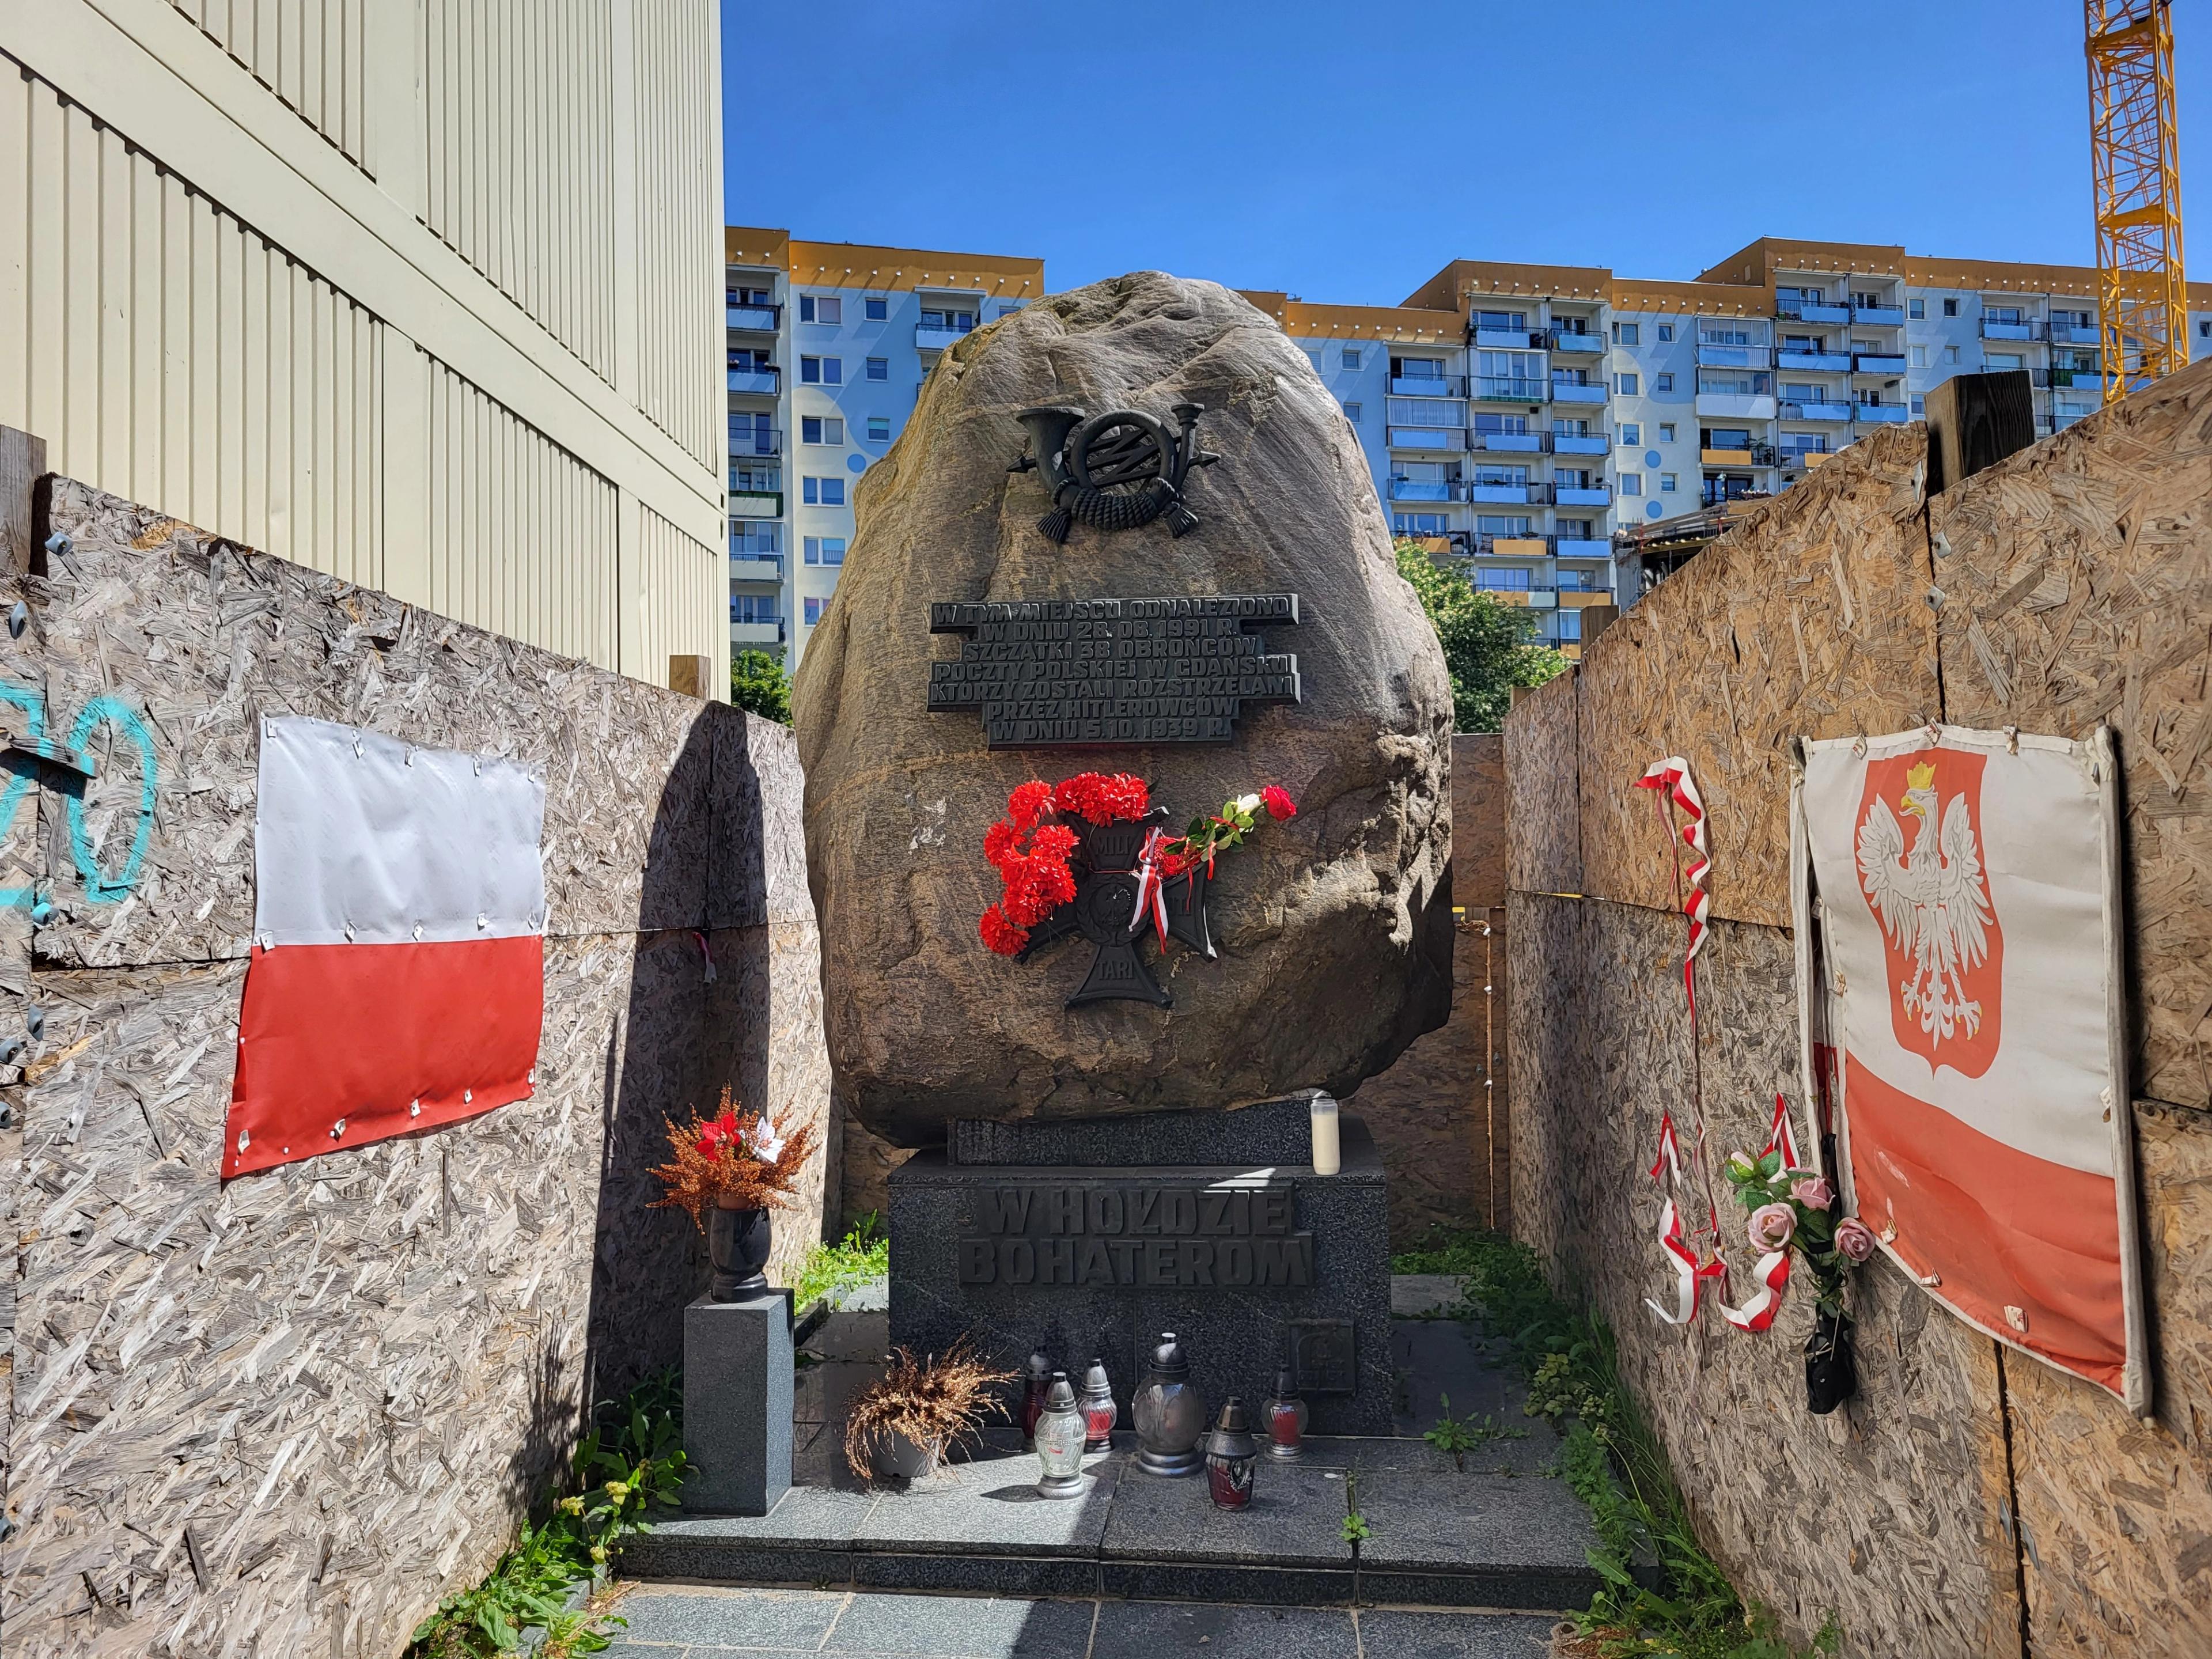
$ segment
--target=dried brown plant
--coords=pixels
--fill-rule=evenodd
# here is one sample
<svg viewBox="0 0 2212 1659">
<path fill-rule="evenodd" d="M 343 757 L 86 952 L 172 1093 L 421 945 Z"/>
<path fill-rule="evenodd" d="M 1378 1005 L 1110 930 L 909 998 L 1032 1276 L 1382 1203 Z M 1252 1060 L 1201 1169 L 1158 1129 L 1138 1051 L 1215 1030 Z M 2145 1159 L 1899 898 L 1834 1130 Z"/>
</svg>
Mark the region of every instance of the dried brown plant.
<svg viewBox="0 0 2212 1659">
<path fill-rule="evenodd" d="M 1007 1416 L 1006 1404 L 990 1390 L 1016 1380 L 1014 1370 L 996 1369 L 973 1351 L 963 1335 L 942 1356 L 918 1360 L 903 1346 L 893 1350 L 884 1376 L 867 1387 L 853 1402 L 846 1425 L 844 1448 L 848 1467 L 858 1478 L 869 1479 L 872 1471 L 872 1453 L 893 1435 L 902 1435 L 920 1446 L 941 1442 L 940 1450 L 975 1438 L 987 1415 Z"/>
<path fill-rule="evenodd" d="M 705 1212 L 715 1207 L 750 1210 L 786 1206 L 816 1141 L 812 1125 L 801 1122 L 786 1133 L 775 1158 L 763 1161 L 750 1154 L 761 1118 L 735 1107 L 727 1085 L 721 1091 L 719 1114 L 711 1120 L 695 1114 L 688 1128 L 665 1119 L 672 1156 L 670 1162 L 653 1170 L 664 1185 L 665 1195 L 650 1207 L 683 1207 L 703 1232 Z"/>
</svg>

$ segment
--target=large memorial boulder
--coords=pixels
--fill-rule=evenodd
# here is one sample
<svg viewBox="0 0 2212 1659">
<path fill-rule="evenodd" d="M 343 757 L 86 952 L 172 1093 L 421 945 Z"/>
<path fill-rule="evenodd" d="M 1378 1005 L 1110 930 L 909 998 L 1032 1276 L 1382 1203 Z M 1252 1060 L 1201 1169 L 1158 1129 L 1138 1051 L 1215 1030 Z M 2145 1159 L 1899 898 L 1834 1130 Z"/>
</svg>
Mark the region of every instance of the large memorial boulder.
<svg viewBox="0 0 2212 1659">
<path fill-rule="evenodd" d="M 807 646 L 794 692 L 811 883 L 822 927 L 826 1033 L 842 1096 L 872 1129 L 906 1146 L 942 1139 L 945 1121 L 1074 1118 L 1240 1105 L 1311 1085 L 1346 1093 L 1448 1014 L 1450 970 L 1449 757 L 1453 707 L 1439 645 L 1395 561 L 1364 456 L 1306 358 L 1267 317 L 1220 286 L 1147 271 L 1042 300 L 947 349 L 897 444 L 859 481 L 856 532 L 834 598 Z M 1298 701 L 1243 703 L 1228 741 L 992 748 L 983 712 L 930 710 L 931 665 L 959 659 L 975 635 L 932 632 L 933 606 L 957 602 L 1291 595 L 1297 621 L 1263 620 L 1264 651 L 1296 655 Z M 985 948 L 977 922 L 1001 890 L 981 843 L 1018 784 L 1095 769 L 1140 774 L 1174 823 L 1271 783 L 1289 791 L 1299 810 L 1220 860 L 1206 897 L 1217 957 L 1147 938 L 1136 948 L 1174 1006 L 1110 1000 L 1068 1007 L 1097 948 L 1077 933 L 1011 960 Z M 1177 404 L 1203 404 L 1198 441 L 1218 462 L 1190 469 L 1183 498 L 1199 522 L 1176 537 L 1169 514 L 1120 532 L 1077 520 L 1059 544 L 1038 526 L 1053 505 L 1043 470 L 1008 471 L 1030 444 L 1018 412 L 1036 405 L 1146 411 L 1173 430 Z"/>
</svg>

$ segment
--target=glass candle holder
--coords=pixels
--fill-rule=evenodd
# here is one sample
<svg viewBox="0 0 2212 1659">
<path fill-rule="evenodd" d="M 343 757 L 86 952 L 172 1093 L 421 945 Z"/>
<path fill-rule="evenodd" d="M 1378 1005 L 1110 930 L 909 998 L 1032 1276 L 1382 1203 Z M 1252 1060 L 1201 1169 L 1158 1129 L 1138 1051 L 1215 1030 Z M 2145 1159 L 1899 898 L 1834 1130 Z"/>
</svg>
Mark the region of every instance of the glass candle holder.
<svg viewBox="0 0 2212 1659">
<path fill-rule="evenodd" d="M 1318 1176 L 1333 1176 L 1340 1173 L 1341 1163 L 1338 1102 L 1331 1095 L 1316 1090 L 1310 1103 L 1313 1171 Z"/>
<path fill-rule="evenodd" d="M 1064 1373 L 1054 1373 L 1035 1430 L 1035 1443 L 1042 1470 L 1036 1490 L 1044 1497 L 1059 1498 L 1080 1496 L 1088 1481 L 1081 1466 L 1085 1447 L 1085 1417 Z"/>
<path fill-rule="evenodd" d="M 1040 1349 L 1032 1351 L 1024 1370 L 1024 1396 L 1021 1422 L 1024 1446 L 1033 1447 L 1036 1423 L 1043 1410 L 1053 1373 L 1048 1356 Z"/>
<path fill-rule="evenodd" d="M 1227 1510 L 1248 1507 L 1251 1499 L 1259 1452 L 1241 1400 L 1232 1395 L 1225 1403 L 1212 1432 L 1206 1437 L 1205 1455 L 1210 1494 L 1215 1505 Z"/>
<path fill-rule="evenodd" d="M 1139 1438 L 1138 1468 L 1156 1475 L 1179 1477 L 1196 1474 L 1204 1463 L 1197 1445 L 1206 1426 L 1204 1403 L 1194 1383 L 1188 1359 L 1174 1333 L 1164 1333 L 1152 1354 L 1150 1368 L 1133 1397 L 1132 1416 Z"/>
<path fill-rule="evenodd" d="M 1104 1450 L 1110 1445 L 1110 1436 L 1118 1419 L 1118 1408 L 1112 1395 L 1110 1382 L 1101 1355 L 1095 1358 L 1085 1374 L 1080 1401 L 1086 1420 L 1086 1449 L 1092 1451 Z"/>
<path fill-rule="evenodd" d="M 1285 1462 L 1299 1460 L 1303 1453 L 1303 1437 L 1309 1419 L 1309 1406 L 1297 1395 L 1291 1370 L 1286 1366 L 1278 1370 L 1273 1395 L 1263 1404 L 1261 1421 L 1267 1437 L 1267 1455 L 1274 1459 Z"/>
</svg>

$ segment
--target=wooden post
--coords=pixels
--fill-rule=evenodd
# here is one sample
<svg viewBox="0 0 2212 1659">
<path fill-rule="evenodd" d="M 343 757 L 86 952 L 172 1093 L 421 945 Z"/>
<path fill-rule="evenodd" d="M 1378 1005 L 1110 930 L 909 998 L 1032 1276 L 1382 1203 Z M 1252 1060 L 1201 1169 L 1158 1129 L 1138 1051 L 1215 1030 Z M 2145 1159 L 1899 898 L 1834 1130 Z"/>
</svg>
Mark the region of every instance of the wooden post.
<svg viewBox="0 0 2212 1659">
<path fill-rule="evenodd" d="M 712 684 L 713 659 L 706 654 L 681 653 L 670 655 L 668 665 L 668 684 L 672 690 L 692 696 L 711 699 L 714 689 Z"/>
<path fill-rule="evenodd" d="M 43 566 L 43 551 L 37 538 L 34 500 L 38 482 L 46 471 L 45 440 L 9 427 L 0 426 L 0 568 L 19 574 L 30 574 Z"/>
<path fill-rule="evenodd" d="M 1928 435 L 1927 494 L 1933 495 L 2035 442 L 2033 400 L 2029 374 L 2025 369 L 1972 375 L 1955 375 L 1930 390 L 1923 399 Z"/>
</svg>

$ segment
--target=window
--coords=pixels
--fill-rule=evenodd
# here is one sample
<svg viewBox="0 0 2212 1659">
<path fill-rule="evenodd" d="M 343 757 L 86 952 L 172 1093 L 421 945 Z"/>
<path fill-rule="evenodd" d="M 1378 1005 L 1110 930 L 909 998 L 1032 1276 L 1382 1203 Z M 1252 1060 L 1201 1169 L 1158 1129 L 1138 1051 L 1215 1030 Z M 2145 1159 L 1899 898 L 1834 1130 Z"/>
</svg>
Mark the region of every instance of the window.
<svg viewBox="0 0 2212 1659">
<path fill-rule="evenodd" d="M 890 417 L 883 416 L 871 416 L 866 418 L 866 436 L 869 442 L 889 442 L 891 436 Z"/>
<path fill-rule="evenodd" d="M 1911 366 L 1916 368 L 1923 368 L 1927 365 L 1926 346 L 1916 344 L 1910 348 Z"/>
<path fill-rule="evenodd" d="M 888 299 L 875 297 L 864 298 L 864 317 L 866 321 L 885 321 L 888 317 Z"/>
<path fill-rule="evenodd" d="M 1942 302 L 1942 314 L 1948 318 L 1956 318 L 1959 314 L 1959 300 L 1955 297 L 1945 297 Z"/>
<path fill-rule="evenodd" d="M 805 625 L 811 627 L 817 625 L 820 619 L 823 599 L 811 596 L 803 599 L 803 618 Z"/>
<path fill-rule="evenodd" d="M 1490 538 L 1524 538 L 1531 536 L 1533 521 L 1528 515 L 1480 514 L 1476 517 L 1477 533 Z"/>
<path fill-rule="evenodd" d="M 844 441 L 844 423 L 841 417 L 801 416 L 801 441 L 805 444 L 842 445 Z"/>
<path fill-rule="evenodd" d="M 1924 299 L 1914 298 L 1908 301 L 1908 316 L 1913 319 L 1924 319 L 1926 313 Z"/>
<path fill-rule="evenodd" d="M 1522 415 L 1509 415 L 1478 411 L 1473 417 L 1473 429 L 1480 434 L 1505 435 L 1525 435 L 1528 430 L 1528 416 Z"/>
<path fill-rule="evenodd" d="M 781 492 L 781 466 L 765 462 L 742 462 L 733 456 L 730 470 L 730 489 L 740 493 L 757 494 Z"/>
<path fill-rule="evenodd" d="M 766 410 L 750 414 L 738 412 L 729 415 L 730 453 L 733 457 L 743 454 L 773 455 L 777 450 L 773 415 Z"/>
<path fill-rule="evenodd" d="M 778 595 L 732 594 L 729 598 L 729 617 L 731 622 L 741 623 L 774 623 L 781 620 L 776 611 Z"/>
<path fill-rule="evenodd" d="M 802 479 L 802 500 L 805 504 L 842 507 L 846 503 L 845 479 L 836 477 L 809 477 Z"/>
<path fill-rule="evenodd" d="M 1361 354 L 1358 349 L 1346 348 L 1342 350 L 1340 356 L 1340 367 L 1346 370 L 1357 370 L 1360 368 Z"/>
<path fill-rule="evenodd" d="M 1620 492 L 1623 496 L 1640 496 L 1643 493 L 1643 475 L 1639 472 L 1623 472 L 1618 475 Z"/>
<path fill-rule="evenodd" d="M 1563 641 L 1578 641 L 1582 635 L 1582 613 L 1578 608 L 1569 608 L 1559 611 L 1556 616 L 1559 637 Z"/>
<path fill-rule="evenodd" d="M 821 296 L 803 294 L 799 298 L 800 321 L 835 325 L 842 323 L 842 298 L 837 296 Z"/>
<path fill-rule="evenodd" d="M 1305 352 L 1313 368 L 1317 373 L 1322 370 L 1322 353 L 1316 349 L 1310 349 Z"/>
<path fill-rule="evenodd" d="M 836 357 L 820 357 L 802 356 L 800 359 L 800 377 L 802 383 L 835 385 L 842 384 L 842 359 Z"/>
<path fill-rule="evenodd" d="M 1923 398 L 1916 395 L 1911 398 L 1911 414 L 1917 416 L 1924 414 Z"/>
<path fill-rule="evenodd" d="M 1674 325 L 1661 324 L 1656 326 L 1656 339 L 1662 343 L 1673 341 L 1674 335 Z"/>
<path fill-rule="evenodd" d="M 1639 324 L 1616 322 L 1612 325 L 1612 338 L 1615 343 L 1627 345 L 1639 344 Z"/>
<path fill-rule="evenodd" d="M 1439 537 L 1448 534 L 1448 514 L 1429 513 L 1401 513 L 1393 514 L 1393 532 L 1401 536 Z"/>
<path fill-rule="evenodd" d="M 1619 441 L 1623 447 L 1634 447 L 1641 445 L 1640 424 L 1637 422 L 1623 422 L 1619 428 Z"/>
<path fill-rule="evenodd" d="M 1672 472 L 1662 472 L 1660 476 L 1659 487 L 1661 493 L 1673 493 L 1677 489 L 1678 475 Z"/>
<path fill-rule="evenodd" d="M 1674 375 L 1668 372 L 1654 375 L 1654 392 L 1670 392 L 1674 390 Z"/>
<path fill-rule="evenodd" d="M 1616 376 L 1616 390 L 1620 396 L 1638 396 L 1639 384 L 1638 375 L 1633 373 L 1621 373 Z"/>
<path fill-rule="evenodd" d="M 2197 325 L 2198 338 L 2212 339 L 2212 321 L 2199 321 Z"/>
<path fill-rule="evenodd" d="M 1478 330 L 1526 332 L 1527 328 L 1527 315 L 1522 312 L 1482 311 L 1474 313 L 1474 324 Z"/>
<path fill-rule="evenodd" d="M 888 359 L 881 357 L 870 357 L 865 360 L 865 378 L 875 381 L 888 381 Z"/>
<path fill-rule="evenodd" d="M 1000 319 L 1009 316 L 1023 308 L 1026 301 L 1017 300 L 998 301 L 996 307 L 997 314 Z"/>
<path fill-rule="evenodd" d="M 803 538 L 803 561 L 806 565 L 842 566 L 845 556 L 846 540 L 842 538 L 806 537 Z"/>
<path fill-rule="evenodd" d="M 1676 428 L 1674 422 L 1661 422 L 1658 427 L 1658 442 L 1674 442 L 1676 436 Z"/>
<path fill-rule="evenodd" d="M 1496 591 L 1526 592 L 1530 589 L 1533 572 L 1526 568 L 1480 568 L 1476 573 L 1476 585 L 1479 589 Z"/>
<path fill-rule="evenodd" d="M 1363 405 L 1359 401 L 1344 403 L 1342 408 L 1346 419 L 1356 425 L 1362 419 Z"/>
<path fill-rule="evenodd" d="M 1947 363 L 1955 364 L 1960 361 L 1960 348 L 1955 345 L 1948 345 L 1944 348 L 1943 361 Z"/>
</svg>

